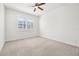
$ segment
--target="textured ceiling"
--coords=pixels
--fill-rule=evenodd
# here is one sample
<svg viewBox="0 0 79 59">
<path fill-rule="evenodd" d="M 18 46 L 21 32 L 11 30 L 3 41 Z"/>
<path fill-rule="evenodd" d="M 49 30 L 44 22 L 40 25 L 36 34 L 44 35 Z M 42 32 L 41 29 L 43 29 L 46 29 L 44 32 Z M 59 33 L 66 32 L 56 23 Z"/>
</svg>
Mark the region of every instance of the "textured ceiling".
<svg viewBox="0 0 79 59">
<path fill-rule="evenodd" d="M 28 13 L 33 15 L 40 16 L 50 11 L 55 9 L 56 8 L 60 7 L 64 5 L 64 3 L 46 3 L 45 5 L 41 6 L 44 10 L 45 11 L 40 11 L 38 8 L 36 12 L 33 12 L 33 10 L 34 8 L 30 6 L 32 6 L 36 3 L 7 3 L 4 5 L 8 8 L 11 8 L 17 10 Z"/>
</svg>

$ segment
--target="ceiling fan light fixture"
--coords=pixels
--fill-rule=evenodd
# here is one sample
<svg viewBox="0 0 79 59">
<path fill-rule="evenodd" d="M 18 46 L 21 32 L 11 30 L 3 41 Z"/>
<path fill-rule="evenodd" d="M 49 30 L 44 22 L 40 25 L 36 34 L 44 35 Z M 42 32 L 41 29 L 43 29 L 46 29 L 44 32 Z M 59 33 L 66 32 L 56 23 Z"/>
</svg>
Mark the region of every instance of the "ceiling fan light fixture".
<svg viewBox="0 0 79 59">
<path fill-rule="evenodd" d="M 46 3 L 35 3 L 35 5 L 31 7 L 34 7 L 34 11 L 33 9 L 34 12 L 38 9 L 42 10 L 41 11 L 45 10 L 39 6 L 41 6 L 45 4 Z"/>
<path fill-rule="evenodd" d="M 37 9 L 37 6 L 33 7 Z"/>
</svg>

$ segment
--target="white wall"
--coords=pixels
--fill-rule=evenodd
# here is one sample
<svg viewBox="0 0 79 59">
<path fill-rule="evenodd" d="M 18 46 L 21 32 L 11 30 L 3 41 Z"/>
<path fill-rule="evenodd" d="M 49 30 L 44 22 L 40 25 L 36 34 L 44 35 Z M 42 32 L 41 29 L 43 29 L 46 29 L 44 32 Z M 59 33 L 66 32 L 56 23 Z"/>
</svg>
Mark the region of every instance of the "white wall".
<svg viewBox="0 0 79 59">
<path fill-rule="evenodd" d="M 50 39 L 59 41 L 69 44 L 77 46 L 79 46 L 79 4 L 68 4 L 59 8 L 55 8 L 57 9 L 51 11 L 48 13 L 47 13 L 40 18 L 40 32 L 41 36 L 46 37 L 44 38 L 49 38 Z"/>
<path fill-rule="evenodd" d="M 5 8 L 3 4 L 1 2 L 0 5 L 0 52 L 4 44 L 5 40 L 5 23 L 4 25 L 5 21 Z"/>
<path fill-rule="evenodd" d="M 39 35 L 39 23 L 38 25 L 39 21 L 39 17 L 25 13 L 18 11 L 12 9 L 6 8 L 6 25 L 7 29 L 6 27 L 7 31 L 6 30 L 7 34 L 6 35 L 7 37 L 6 41 L 10 41 L 15 40 L 27 38 L 37 36 Z M 20 17 L 23 16 L 32 20 L 33 22 L 33 28 L 30 30 L 20 30 L 22 31 L 18 30 L 17 26 L 17 22 L 19 18 Z"/>
</svg>

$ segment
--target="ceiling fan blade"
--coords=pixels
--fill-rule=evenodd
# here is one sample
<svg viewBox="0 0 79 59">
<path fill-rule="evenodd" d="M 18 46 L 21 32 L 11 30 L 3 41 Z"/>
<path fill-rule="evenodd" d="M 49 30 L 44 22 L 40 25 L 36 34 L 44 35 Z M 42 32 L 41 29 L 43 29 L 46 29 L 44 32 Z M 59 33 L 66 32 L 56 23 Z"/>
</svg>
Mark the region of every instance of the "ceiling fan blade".
<svg viewBox="0 0 79 59">
<path fill-rule="evenodd" d="M 45 10 L 40 7 L 38 7 L 39 9 L 43 11 L 43 10 Z"/>
<path fill-rule="evenodd" d="M 34 8 L 34 13 L 36 10 L 36 8 Z"/>
<path fill-rule="evenodd" d="M 40 4 L 36 3 L 35 2 L 35 6 L 38 6 Z"/>
<path fill-rule="evenodd" d="M 44 5 L 46 3 L 41 3 L 39 4 L 37 5 L 39 6 Z"/>
</svg>

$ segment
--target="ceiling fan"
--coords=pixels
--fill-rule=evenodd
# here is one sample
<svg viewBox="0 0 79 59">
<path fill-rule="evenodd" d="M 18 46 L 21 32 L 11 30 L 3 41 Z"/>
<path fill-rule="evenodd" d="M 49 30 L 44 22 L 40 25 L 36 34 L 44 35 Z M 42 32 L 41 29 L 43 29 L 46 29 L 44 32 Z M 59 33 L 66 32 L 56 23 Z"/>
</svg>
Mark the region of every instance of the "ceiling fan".
<svg viewBox="0 0 79 59">
<path fill-rule="evenodd" d="M 45 4 L 46 3 L 35 3 L 35 5 L 31 7 L 34 7 L 34 11 L 33 9 L 34 12 L 38 9 L 42 10 L 41 11 L 45 10 L 39 6 L 41 6 Z"/>
</svg>

